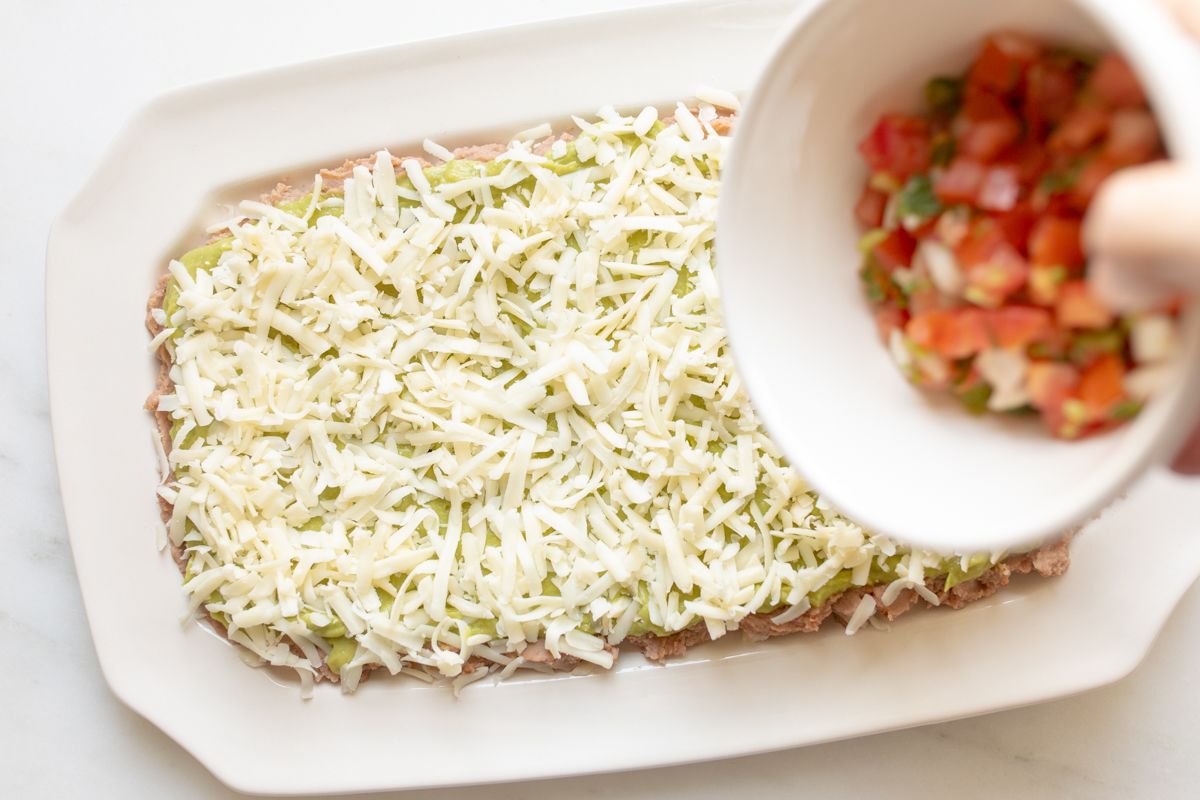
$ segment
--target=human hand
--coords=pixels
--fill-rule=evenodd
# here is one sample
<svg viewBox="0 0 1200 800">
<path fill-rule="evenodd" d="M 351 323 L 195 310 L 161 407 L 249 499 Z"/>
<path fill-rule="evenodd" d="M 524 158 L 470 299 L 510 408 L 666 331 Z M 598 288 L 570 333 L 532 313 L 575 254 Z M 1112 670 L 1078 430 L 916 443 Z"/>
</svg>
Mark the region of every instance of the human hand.
<svg viewBox="0 0 1200 800">
<path fill-rule="evenodd" d="M 1168 162 L 1160 162 L 1121 171 L 1101 187 L 1088 216 L 1085 234 L 1092 261 L 1092 280 L 1097 292 L 1115 309 L 1129 311 L 1160 305 L 1178 294 L 1200 295 L 1200 193 L 1200 167 Z M 1200 428 L 1195 429 L 1172 462 L 1172 469 L 1185 474 L 1200 474 Z M 1187 30 L 1200 39 L 1200 0 L 1162 0 Z"/>
</svg>

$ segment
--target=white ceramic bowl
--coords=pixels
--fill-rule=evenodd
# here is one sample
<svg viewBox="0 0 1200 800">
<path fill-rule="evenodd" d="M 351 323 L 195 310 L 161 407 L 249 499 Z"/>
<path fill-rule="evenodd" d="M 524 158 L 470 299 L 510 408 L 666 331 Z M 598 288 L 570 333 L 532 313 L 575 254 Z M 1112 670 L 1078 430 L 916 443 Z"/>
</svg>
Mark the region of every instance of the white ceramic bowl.
<svg viewBox="0 0 1200 800">
<path fill-rule="evenodd" d="M 966 3 L 959 0 L 828 0 L 805 6 L 777 47 L 742 115 L 724 180 L 717 247 L 723 306 L 738 369 L 766 426 L 795 467 L 839 509 L 874 530 L 925 546 L 962 551 L 1019 545 L 1058 533 L 1096 513 L 1149 465 L 1177 449 L 1200 404 L 1200 319 L 1193 311 L 1184 321 L 1184 354 L 1173 382 L 1133 422 L 1110 434 L 1077 442 L 1055 441 L 1031 420 L 972 417 L 950 400 L 938 403 L 906 382 L 879 341 L 859 284 L 853 205 L 867 174 L 854 147 L 884 110 L 918 110 L 922 85 L 930 76 L 964 72 L 985 34 L 1001 29 L 1021 30 L 1048 39 L 1118 49 L 1140 74 L 1174 158 L 1200 159 L 1200 107 L 1194 89 L 1200 63 L 1195 48 L 1157 4 L 1148 0 L 1012 0 Z"/>
</svg>

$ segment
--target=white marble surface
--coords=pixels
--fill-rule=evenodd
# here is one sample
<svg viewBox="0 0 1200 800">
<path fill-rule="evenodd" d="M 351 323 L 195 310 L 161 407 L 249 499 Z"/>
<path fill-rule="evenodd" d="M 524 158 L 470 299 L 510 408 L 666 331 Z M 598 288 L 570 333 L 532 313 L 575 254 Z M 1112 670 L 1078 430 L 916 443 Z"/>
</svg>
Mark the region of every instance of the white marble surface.
<svg viewBox="0 0 1200 800">
<path fill-rule="evenodd" d="M 233 796 L 175 744 L 113 699 L 98 671 L 73 573 L 52 458 L 43 349 L 43 255 L 47 227 L 127 117 L 150 97 L 185 83 L 356 49 L 559 15 L 638 4 L 629 0 L 559 2 L 342 3 L 336 16 L 330 0 L 259 3 L 217 0 L 201 4 L 142 2 L 71 3 L 64 0 L 4 0 L 0 36 L 0 173 L 6 184 L 0 199 L 0 237 L 5 255 L 0 276 L 0 501 L 8 511 L 0 542 L 0 797 L 154 797 L 203 798 Z M 601 798 L 854 796 L 1007 795 L 1029 797 L 1193 797 L 1200 774 L 1200 644 L 1200 590 L 1188 592 L 1146 662 L 1121 683 L 1082 696 L 981 718 L 777 754 L 639 773 L 409 795 L 436 800 L 451 798 L 597 797 Z M 339 30 L 346 19 L 363 23 L 353 34 Z"/>
</svg>

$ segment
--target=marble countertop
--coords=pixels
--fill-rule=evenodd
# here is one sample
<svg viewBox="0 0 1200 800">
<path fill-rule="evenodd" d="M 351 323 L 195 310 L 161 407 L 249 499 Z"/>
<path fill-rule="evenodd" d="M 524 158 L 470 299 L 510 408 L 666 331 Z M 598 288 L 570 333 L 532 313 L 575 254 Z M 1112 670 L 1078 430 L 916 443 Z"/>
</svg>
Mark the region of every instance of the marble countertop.
<svg viewBox="0 0 1200 800">
<path fill-rule="evenodd" d="M 344 2 L 339 17 L 363 22 L 352 34 L 333 25 L 329 0 L 290 0 L 285 4 L 215 0 L 204 5 L 113 0 L 95 4 L 15 0 L 0 30 L 0 162 L 7 187 L 0 200 L 0 239 L 4 244 L 0 325 L 0 496 L 9 516 L 0 533 L 0 641 L 0 797 L 150 797 L 203 798 L 233 796 L 178 746 L 111 696 L 98 669 L 73 571 L 51 451 L 43 344 L 43 258 L 47 228 L 129 115 L 153 96 L 182 84 L 347 51 L 560 15 L 637 5 L 634 0 L 574 0 L 557 4 L 468 2 L 436 3 Z M 1145 662 L 1131 676 L 1112 686 L 1068 699 L 979 718 L 770 755 L 619 775 L 413 794 L 422 798 L 521 798 L 538 796 L 616 798 L 838 795 L 924 796 L 934 793 L 1003 794 L 1026 798 L 1192 796 L 1200 776 L 1200 642 L 1200 589 L 1188 592 Z"/>
</svg>

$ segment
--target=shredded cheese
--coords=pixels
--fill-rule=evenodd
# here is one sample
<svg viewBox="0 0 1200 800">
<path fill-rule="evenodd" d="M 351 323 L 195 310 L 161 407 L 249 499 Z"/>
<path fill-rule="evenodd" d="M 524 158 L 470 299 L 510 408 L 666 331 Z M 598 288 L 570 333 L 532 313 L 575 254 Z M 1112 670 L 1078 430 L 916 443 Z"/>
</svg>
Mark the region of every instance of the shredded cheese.
<svg viewBox="0 0 1200 800">
<path fill-rule="evenodd" d="M 628 117 L 607 108 L 545 154 L 528 140 L 551 134 L 548 125 L 530 129 L 491 164 L 454 160 L 448 150 L 427 140 L 425 151 L 447 162 L 444 174 L 382 152 L 347 177 L 340 197 L 317 185 L 303 218 L 260 203 L 243 203 L 217 266 L 192 273 L 172 262 L 179 306 L 156 343 L 171 348 L 174 392 L 159 399 L 173 426 L 170 537 L 186 549 L 190 601 L 227 622 L 231 637 L 267 661 L 310 671 L 325 658 L 351 691 L 367 666 L 456 677 L 457 689 L 485 672 L 462 670 L 472 658 L 510 670 L 535 661 L 518 655 L 531 645 L 608 668 L 613 646 L 634 633 L 665 634 L 703 623 L 715 639 L 750 614 L 769 612 L 782 624 L 810 609 L 809 595 L 843 572 L 863 585 L 874 561 L 891 558 L 892 594 L 917 582 L 936 557 L 899 550 L 828 509 L 789 468 L 760 426 L 734 372 L 721 321 L 711 256 L 726 137 L 714 132 L 711 105 L 694 114 L 681 104 L 665 126 L 653 108 Z M 847 630 L 861 626 L 875 610 L 865 595 Z M 705 100 L 736 109 L 736 96 L 707 89 Z"/>
</svg>

